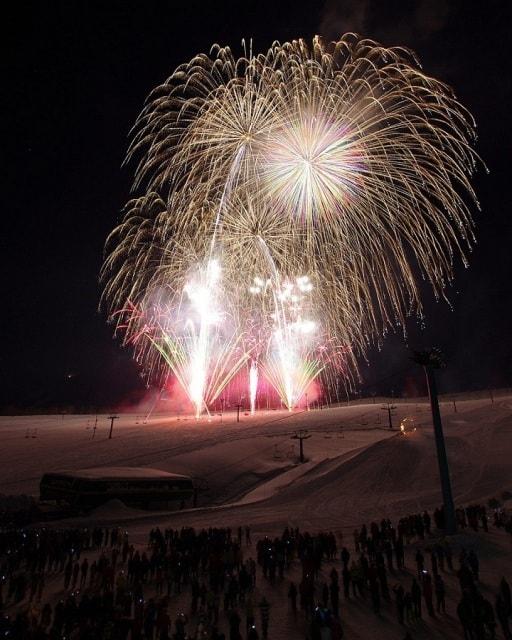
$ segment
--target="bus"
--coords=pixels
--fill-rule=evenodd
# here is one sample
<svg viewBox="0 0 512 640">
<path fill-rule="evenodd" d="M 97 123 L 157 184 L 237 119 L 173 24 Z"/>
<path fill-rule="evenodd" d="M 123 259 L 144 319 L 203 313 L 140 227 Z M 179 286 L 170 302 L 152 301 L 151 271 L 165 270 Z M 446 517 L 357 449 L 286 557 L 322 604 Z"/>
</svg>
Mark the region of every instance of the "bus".
<svg viewBox="0 0 512 640">
<path fill-rule="evenodd" d="M 91 509 L 114 499 L 120 500 L 127 506 L 148 509 L 161 509 L 172 508 L 178 505 L 182 507 L 192 500 L 195 502 L 195 489 L 191 477 L 149 468 L 111 467 L 79 470 L 45 473 L 40 482 L 40 501 L 45 502 L 53 502 L 84 510 Z"/>
</svg>

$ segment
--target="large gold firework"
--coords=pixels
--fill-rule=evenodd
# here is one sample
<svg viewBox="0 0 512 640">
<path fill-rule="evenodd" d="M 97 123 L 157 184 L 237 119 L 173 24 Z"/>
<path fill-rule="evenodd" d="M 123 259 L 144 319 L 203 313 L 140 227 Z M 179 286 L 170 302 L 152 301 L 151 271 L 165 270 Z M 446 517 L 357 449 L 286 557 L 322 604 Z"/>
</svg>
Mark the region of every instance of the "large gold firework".
<svg viewBox="0 0 512 640">
<path fill-rule="evenodd" d="M 254 357 L 254 324 L 267 317 L 267 343 L 271 343 L 272 321 L 262 297 L 250 295 L 253 278 L 284 280 L 307 274 L 314 286 L 309 301 L 323 340 L 339 357 L 327 358 L 329 367 L 355 372 L 357 356 L 392 326 L 405 325 L 406 316 L 423 312 L 417 280 L 428 279 L 437 297 L 442 297 L 453 276 L 454 258 L 464 261 L 474 238 L 470 204 L 477 204 L 470 180 L 478 158 L 472 148 L 475 137 L 474 120 L 445 84 L 424 74 L 412 52 L 400 47 L 388 48 L 349 33 L 336 42 L 325 44 L 317 36 L 309 46 L 304 40 L 273 44 L 265 54 L 234 57 L 230 49 L 217 47 L 179 67 L 166 82 L 152 92 L 135 126 L 127 159 L 136 161 L 134 189 L 143 195 L 128 205 L 124 220 L 109 238 L 102 276 L 105 286 L 103 299 L 118 325 L 128 328 L 126 339 L 140 334 L 143 315 L 128 311 L 156 305 L 171 306 L 181 299 L 192 269 L 215 258 L 221 266 L 224 309 L 241 342 L 250 344 L 245 355 Z M 138 353 L 147 366 L 167 366 L 161 351 L 145 341 Z"/>
</svg>

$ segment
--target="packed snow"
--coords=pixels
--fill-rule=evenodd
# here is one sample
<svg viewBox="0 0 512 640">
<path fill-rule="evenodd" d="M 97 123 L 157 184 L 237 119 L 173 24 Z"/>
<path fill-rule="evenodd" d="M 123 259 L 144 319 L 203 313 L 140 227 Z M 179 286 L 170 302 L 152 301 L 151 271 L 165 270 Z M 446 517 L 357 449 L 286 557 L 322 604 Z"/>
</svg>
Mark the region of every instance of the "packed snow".
<svg viewBox="0 0 512 640">
<path fill-rule="evenodd" d="M 38 495 L 39 480 L 44 472 L 102 467 L 144 467 L 192 476 L 204 490 L 199 495 L 199 508 L 182 512 L 136 515 L 135 521 L 185 523 L 200 526 L 238 524 L 241 519 L 267 534 L 291 524 L 314 530 L 325 528 L 350 528 L 378 516 L 398 517 L 407 513 L 437 506 L 440 502 L 439 479 L 429 404 L 423 403 L 396 403 L 392 430 L 388 429 L 387 413 L 379 402 L 308 411 L 262 411 L 253 416 L 242 414 L 238 424 L 234 412 L 199 420 L 178 416 L 121 414 L 109 440 L 110 422 L 107 415 L 16 416 L 0 418 L 1 457 L 0 472 L 0 493 Z M 486 501 L 512 488 L 512 468 L 509 462 L 512 451 L 512 398 L 503 397 L 493 403 L 488 399 L 458 401 L 456 413 L 451 401 L 441 405 L 455 500 L 457 504 Z M 306 429 L 311 437 L 304 441 L 305 464 L 298 461 L 298 441 L 292 438 L 296 431 Z M 413 418 L 417 429 L 402 436 L 398 428 L 403 418 Z M 102 518 L 108 517 L 103 508 Z"/>
<path fill-rule="evenodd" d="M 155 527 L 218 527 L 250 525 L 253 539 L 280 534 L 287 525 L 312 532 L 333 530 L 340 543 L 352 547 L 352 531 L 363 524 L 389 516 L 395 523 L 399 517 L 437 507 L 441 501 L 438 471 L 429 405 L 426 401 L 415 403 L 397 403 L 393 418 L 394 428 L 388 429 L 387 414 L 379 402 L 300 412 L 270 411 L 251 416 L 243 414 L 238 424 L 234 413 L 198 420 L 176 416 L 156 415 L 146 420 L 142 414 L 122 414 L 114 425 L 113 438 L 109 439 L 110 421 L 107 415 L 0 417 L 0 493 L 38 495 L 39 480 L 44 472 L 102 467 L 137 467 L 190 475 L 203 487 L 197 508 L 163 512 L 148 512 L 129 508 L 118 501 L 109 502 L 86 515 L 49 526 L 121 526 L 129 531 L 131 541 L 145 549 L 149 530 Z M 512 492 L 512 398 L 502 397 L 493 402 L 489 399 L 459 401 L 443 403 L 441 408 L 456 505 L 487 504 L 489 498 Z M 489 534 L 463 532 L 454 538 L 454 548 L 477 549 L 481 562 L 481 589 L 487 598 L 493 599 L 500 576 L 511 574 L 510 541 L 504 532 L 492 528 Z M 342 618 L 347 638 L 403 639 L 405 630 L 397 624 L 393 606 L 387 604 L 379 616 L 372 615 L 369 606 L 357 600 L 342 603 Z M 272 603 L 271 639 L 304 638 L 304 622 L 291 616 L 287 604 L 287 580 L 270 588 L 261 577 L 258 594 L 265 593 Z M 462 631 L 455 612 L 459 592 L 455 575 L 446 575 L 448 614 L 413 625 L 413 638 L 461 638 Z M 298 441 L 292 438 L 297 430 L 307 430 L 311 437 L 304 442 L 305 462 L 299 463 Z M 406 417 L 417 429 L 401 435 L 399 425 Z M 409 571 L 395 577 L 407 587 L 414 572 Z M 413 568 L 415 545 L 407 551 L 406 566 Z M 182 595 L 171 606 L 187 608 L 187 596 Z M 57 578 L 49 585 L 56 597 L 61 593 Z M 326 564 L 319 579 L 327 580 L 332 562 Z M 300 581 L 299 568 L 294 568 L 288 578 Z"/>
</svg>

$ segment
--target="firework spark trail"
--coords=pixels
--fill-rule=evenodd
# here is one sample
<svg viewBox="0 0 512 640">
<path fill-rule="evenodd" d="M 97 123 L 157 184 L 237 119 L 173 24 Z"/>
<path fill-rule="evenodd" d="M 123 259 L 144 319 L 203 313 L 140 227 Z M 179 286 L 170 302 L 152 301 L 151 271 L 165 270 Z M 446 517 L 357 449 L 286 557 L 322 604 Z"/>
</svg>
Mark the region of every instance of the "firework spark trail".
<svg viewBox="0 0 512 640">
<path fill-rule="evenodd" d="M 273 302 L 273 328 L 263 367 L 269 381 L 279 394 L 287 408 L 291 411 L 313 381 L 323 370 L 323 365 L 312 356 L 318 345 L 315 340 L 318 327 L 314 321 L 303 318 L 303 311 L 301 304 L 305 295 L 311 293 L 313 286 L 308 276 L 297 276 L 294 283 L 287 279 L 283 282 L 265 242 L 260 236 L 259 240 L 262 252 L 265 256 L 271 271 L 270 286 Z M 255 281 L 254 293 L 259 294 L 262 288 L 260 282 Z"/>
<path fill-rule="evenodd" d="M 218 302 L 222 300 L 221 269 L 216 259 L 209 259 L 205 267 L 197 271 L 184 288 L 185 301 L 181 301 L 175 313 L 171 308 L 163 313 L 164 321 L 159 324 L 159 339 L 151 339 L 153 344 L 171 369 L 194 405 L 196 417 L 200 416 L 203 410 L 208 411 L 208 404 L 212 403 L 241 368 L 250 355 L 242 345 L 242 334 L 226 325 L 229 318 Z"/>
<path fill-rule="evenodd" d="M 197 286 L 189 285 L 185 290 L 198 313 L 199 319 L 199 328 L 197 337 L 190 355 L 190 360 L 188 364 L 189 374 L 189 391 L 190 397 L 196 408 L 196 418 L 200 416 L 204 403 L 206 382 L 210 361 L 211 339 L 211 325 L 217 320 L 216 316 L 217 312 L 212 303 L 212 292 L 217 286 L 220 270 L 217 262 L 210 257 L 205 270 L 205 280 Z"/>
<path fill-rule="evenodd" d="M 253 275 L 268 272 L 268 259 L 260 249 L 262 239 L 275 266 L 274 289 L 296 274 L 307 274 L 315 286 L 309 295 L 324 337 L 317 349 L 324 374 L 347 379 L 357 374 L 357 358 L 398 324 L 405 328 L 408 315 L 423 316 L 418 281 L 422 278 L 430 283 L 436 298 L 447 298 L 446 287 L 452 280 L 456 258 L 466 263 L 474 238 L 470 203 L 478 205 L 470 180 L 479 160 L 472 147 L 476 137 L 474 120 L 446 85 L 425 74 L 411 51 L 399 47 L 387 48 L 349 33 L 329 45 L 316 37 L 310 45 L 303 40 L 273 44 L 266 53 L 236 58 L 229 48 L 214 47 L 209 55 L 197 55 L 152 92 L 134 128 L 127 159 L 137 161 L 134 186 L 142 195 L 128 203 L 123 221 L 110 235 L 101 276 L 104 286 L 102 301 L 127 343 L 136 343 L 136 356 L 150 377 L 164 376 L 170 366 L 159 348 L 164 340 L 147 329 L 148 319 L 129 310 L 129 301 L 137 308 L 178 307 L 190 272 L 217 259 L 222 269 L 222 310 L 232 321 L 230 340 L 237 343 L 236 349 L 226 348 L 229 372 L 250 352 L 268 353 L 279 329 L 279 307 L 248 290 Z M 224 337 L 205 320 L 203 330 L 196 328 L 198 376 L 194 388 L 203 389 L 203 408 L 208 402 L 210 350 L 222 351 Z M 180 343 L 179 330 L 165 323 L 165 332 Z M 284 345 L 276 363 L 293 360 Z M 275 329 L 268 323 L 270 305 L 278 317 Z M 279 392 L 290 399 L 293 394 L 290 380 Z M 288 340 L 282 321 L 282 345 Z"/>
<path fill-rule="evenodd" d="M 258 365 L 256 361 L 252 360 L 249 372 L 249 385 L 250 405 L 250 409 L 251 415 L 254 415 L 256 408 L 256 400 L 258 385 Z"/>
<path fill-rule="evenodd" d="M 223 209 L 227 199 L 229 198 L 232 188 L 236 181 L 241 160 L 245 150 L 245 145 L 242 145 L 237 152 L 234 159 L 224 188 L 222 193 L 215 220 L 212 237 L 210 248 L 210 254 L 209 259 L 211 262 L 213 254 L 218 231 L 221 224 Z"/>
<path fill-rule="evenodd" d="M 222 219 L 223 208 L 237 178 L 240 161 L 246 147 L 242 145 L 236 154 L 222 193 L 215 220 L 208 260 L 205 271 L 205 282 L 197 290 L 187 285 L 185 290 L 196 307 L 199 317 L 199 327 L 196 335 L 191 319 L 187 322 L 192 324 L 193 339 L 188 341 L 194 346 L 188 352 L 188 361 L 186 367 L 188 374 L 188 381 L 186 385 L 189 396 L 195 407 L 196 418 L 200 418 L 203 408 L 208 412 L 207 395 L 207 382 L 211 365 L 213 344 L 212 327 L 212 318 L 217 312 L 211 306 L 212 291 L 216 288 L 219 277 L 220 269 L 217 261 L 214 257 L 217 235 Z M 213 400 L 221 392 L 223 387 L 218 387 L 210 399 Z"/>
<path fill-rule="evenodd" d="M 218 262 L 214 257 L 217 235 L 222 219 L 223 208 L 237 177 L 240 160 L 243 156 L 245 146 L 243 144 L 237 152 L 232 164 L 227 180 L 222 193 L 215 220 L 206 267 L 201 274 L 202 280 L 199 285 L 187 284 L 185 288 L 185 292 L 194 306 L 199 320 L 197 328 L 192 319 L 187 319 L 187 327 L 190 331 L 189 338 L 184 342 L 189 348 L 182 351 L 179 357 L 181 373 L 181 383 L 187 392 L 195 408 L 195 414 L 198 419 L 204 408 L 208 413 L 208 406 L 207 399 L 213 400 L 221 392 L 223 387 L 217 387 L 214 394 L 207 393 L 207 384 L 212 363 L 213 350 L 216 336 L 212 335 L 213 326 L 219 313 L 211 303 L 217 286 L 220 274 L 220 268 Z M 237 365 L 242 366 L 240 360 Z M 235 369 L 232 374 L 236 373 Z"/>
</svg>

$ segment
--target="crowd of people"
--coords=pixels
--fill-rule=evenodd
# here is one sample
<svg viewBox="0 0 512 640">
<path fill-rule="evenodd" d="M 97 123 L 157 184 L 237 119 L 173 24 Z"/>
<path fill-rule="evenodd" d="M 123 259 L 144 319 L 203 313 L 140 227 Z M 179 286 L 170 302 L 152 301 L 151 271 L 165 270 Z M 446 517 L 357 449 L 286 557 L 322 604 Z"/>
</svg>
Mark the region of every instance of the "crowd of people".
<svg viewBox="0 0 512 640">
<path fill-rule="evenodd" d="M 150 530 L 147 546 L 134 546 L 127 532 L 118 527 L 86 529 L 16 528 L 0 529 L 0 636 L 15 640 L 49 640 L 65 638 L 84 640 L 265 640 L 272 637 L 272 624 L 282 607 L 272 596 L 276 587 L 286 590 L 292 624 L 304 627 L 307 640 L 341 640 L 347 620 L 347 602 L 357 599 L 370 615 L 379 616 L 384 608 L 392 609 L 405 634 L 412 633 L 419 619 L 446 615 L 447 575 L 457 577 L 461 594 L 450 594 L 459 602 L 453 614 L 459 617 L 465 640 L 493 638 L 499 625 L 505 638 L 512 639 L 509 625 L 512 612 L 510 586 L 503 576 L 492 604 L 481 592 L 479 557 L 473 549 L 455 549 L 439 529 L 444 519 L 441 508 L 430 515 L 427 511 L 400 519 L 395 525 L 387 518 L 355 530 L 349 541 L 334 532 L 309 533 L 288 526 L 280 536 L 253 541 L 250 527 L 206 529 Z M 488 531 L 488 519 L 485 507 L 474 505 L 456 511 L 459 528 Z M 507 528 L 509 522 L 493 520 L 496 526 Z"/>
</svg>

